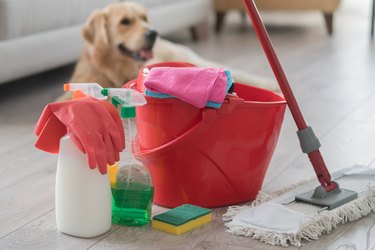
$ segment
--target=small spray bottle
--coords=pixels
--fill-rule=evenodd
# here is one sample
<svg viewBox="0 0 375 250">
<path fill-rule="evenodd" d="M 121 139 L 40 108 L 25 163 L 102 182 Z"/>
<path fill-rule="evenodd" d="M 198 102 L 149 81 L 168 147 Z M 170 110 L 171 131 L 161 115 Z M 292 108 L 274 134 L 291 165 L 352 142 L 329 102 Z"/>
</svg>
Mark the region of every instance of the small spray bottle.
<svg viewBox="0 0 375 250">
<path fill-rule="evenodd" d="M 119 109 L 125 132 L 125 150 L 120 155 L 120 161 L 115 165 L 109 167 L 109 171 L 112 195 L 112 223 L 129 226 L 139 226 L 147 224 L 150 220 L 154 189 L 150 175 L 146 167 L 135 157 L 139 152 L 139 145 L 137 142 L 137 127 L 135 122 L 136 112 L 135 106 L 141 106 L 146 104 L 146 100 L 142 94 L 132 89 L 118 88 L 103 89 L 102 94 L 106 96 L 110 96 L 114 105 Z"/>
</svg>

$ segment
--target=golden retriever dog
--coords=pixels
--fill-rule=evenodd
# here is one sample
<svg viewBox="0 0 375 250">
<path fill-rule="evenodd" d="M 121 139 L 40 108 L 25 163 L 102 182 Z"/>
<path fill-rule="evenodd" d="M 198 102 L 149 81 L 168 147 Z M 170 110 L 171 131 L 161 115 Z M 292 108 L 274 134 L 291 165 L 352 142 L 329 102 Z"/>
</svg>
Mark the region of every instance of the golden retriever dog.
<svg viewBox="0 0 375 250">
<path fill-rule="evenodd" d="M 121 87 L 124 83 L 137 77 L 139 69 L 145 65 L 159 62 L 172 61 L 182 61 L 191 63 L 201 67 L 228 67 L 203 59 L 190 49 L 184 46 L 167 41 L 158 37 L 157 31 L 152 28 L 148 20 L 148 13 L 145 7 L 137 3 L 130 2 L 114 3 L 101 10 L 96 10 L 88 19 L 82 30 L 82 34 L 84 39 L 84 48 L 76 67 L 70 82 L 74 83 L 83 82 L 96 82 L 105 87 Z M 235 69 L 231 69 L 234 80 L 236 81 L 269 89 L 276 90 L 277 88 L 275 83 L 246 73 Z M 72 94 L 67 93 L 58 99 L 60 100 L 69 99 Z"/>
</svg>

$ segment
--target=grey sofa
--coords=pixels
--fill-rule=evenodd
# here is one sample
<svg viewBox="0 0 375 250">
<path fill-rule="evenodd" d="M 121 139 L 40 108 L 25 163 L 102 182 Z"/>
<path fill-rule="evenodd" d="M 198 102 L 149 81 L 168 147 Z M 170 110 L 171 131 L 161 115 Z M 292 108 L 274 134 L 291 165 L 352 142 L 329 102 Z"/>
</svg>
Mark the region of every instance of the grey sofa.
<svg viewBox="0 0 375 250">
<path fill-rule="evenodd" d="M 80 32 L 83 23 L 92 11 L 120 0 L 0 0 L 0 84 L 22 77 L 74 62 L 79 56 L 83 44 Z M 150 20 L 162 36 L 174 31 L 189 28 L 204 21 L 211 10 L 211 0 L 133 0 L 147 6 L 150 11 Z"/>
</svg>

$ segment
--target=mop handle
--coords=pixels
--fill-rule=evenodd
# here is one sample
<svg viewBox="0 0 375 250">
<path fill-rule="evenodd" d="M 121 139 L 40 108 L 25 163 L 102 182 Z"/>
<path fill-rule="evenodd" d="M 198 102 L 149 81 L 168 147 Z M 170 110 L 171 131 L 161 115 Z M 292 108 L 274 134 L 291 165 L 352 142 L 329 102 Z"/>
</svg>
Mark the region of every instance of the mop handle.
<svg viewBox="0 0 375 250">
<path fill-rule="evenodd" d="M 283 69 L 279 61 L 267 31 L 263 23 L 253 0 L 242 0 L 248 14 L 254 27 L 256 33 L 265 53 L 276 78 L 289 107 L 289 108 L 297 126 L 298 130 L 302 132 L 308 128 L 298 105 Z M 308 155 L 319 181 L 323 187 L 325 187 L 326 191 L 330 191 L 336 188 L 336 184 L 331 181 L 331 177 L 318 148 L 318 147 L 305 151 Z M 309 127 L 311 133 L 313 133 L 311 128 Z"/>
</svg>

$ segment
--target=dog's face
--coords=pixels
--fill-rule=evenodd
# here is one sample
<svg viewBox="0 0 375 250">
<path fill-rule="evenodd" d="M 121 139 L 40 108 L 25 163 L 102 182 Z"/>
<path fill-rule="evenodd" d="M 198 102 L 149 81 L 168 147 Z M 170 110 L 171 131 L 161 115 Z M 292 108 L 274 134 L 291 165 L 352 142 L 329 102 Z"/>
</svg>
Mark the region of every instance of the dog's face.
<svg viewBox="0 0 375 250">
<path fill-rule="evenodd" d="M 155 30 L 151 29 L 148 19 L 148 15 L 147 11 L 142 5 L 135 3 L 130 3 L 126 2 L 122 3 L 113 4 L 102 10 L 93 13 L 84 27 L 82 32 L 85 40 L 91 49 L 108 50 L 125 58 L 140 61 L 145 61 L 153 58 L 152 49 L 158 34 Z"/>
</svg>

